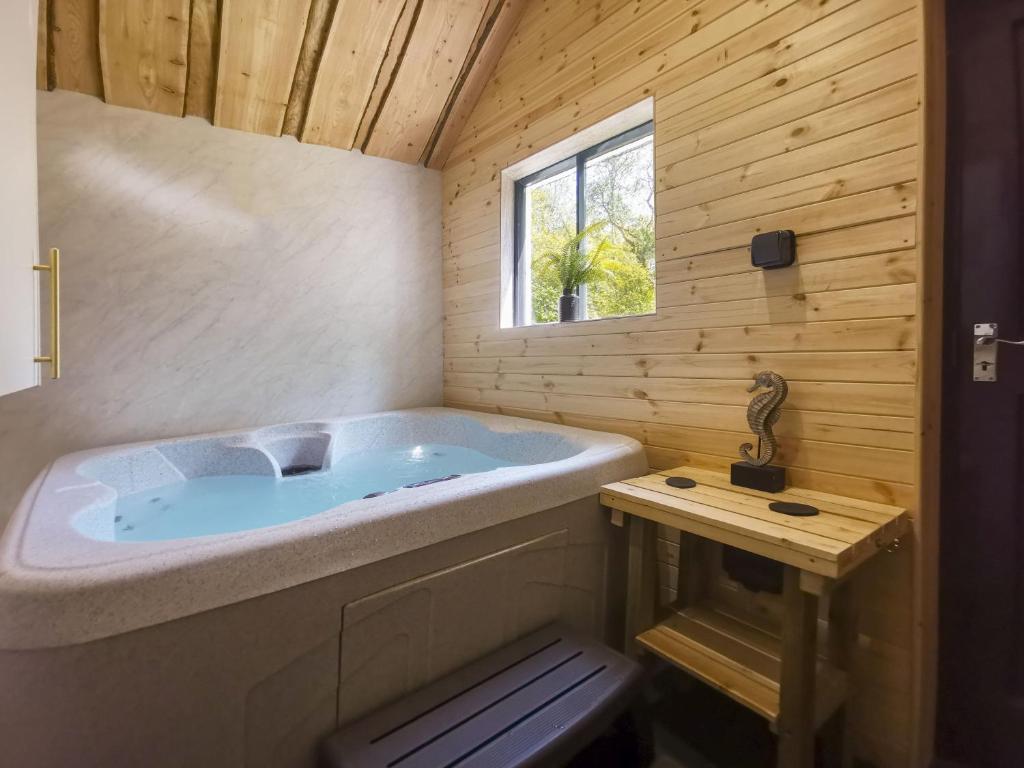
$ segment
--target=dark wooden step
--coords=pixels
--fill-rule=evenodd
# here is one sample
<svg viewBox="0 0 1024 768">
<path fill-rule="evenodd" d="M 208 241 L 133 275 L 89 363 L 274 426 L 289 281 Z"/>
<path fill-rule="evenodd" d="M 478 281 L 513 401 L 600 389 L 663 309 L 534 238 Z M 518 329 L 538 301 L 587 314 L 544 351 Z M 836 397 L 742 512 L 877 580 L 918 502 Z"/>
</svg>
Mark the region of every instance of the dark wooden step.
<svg viewBox="0 0 1024 768">
<path fill-rule="evenodd" d="M 351 724 L 329 737 L 324 744 L 324 765 L 333 768 L 517 768 L 556 765 L 570 758 L 608 727 L 628 705 L 640 682 L 640 667 L 612 649 L 553 624 L 504 647 Z"/>
</svg>

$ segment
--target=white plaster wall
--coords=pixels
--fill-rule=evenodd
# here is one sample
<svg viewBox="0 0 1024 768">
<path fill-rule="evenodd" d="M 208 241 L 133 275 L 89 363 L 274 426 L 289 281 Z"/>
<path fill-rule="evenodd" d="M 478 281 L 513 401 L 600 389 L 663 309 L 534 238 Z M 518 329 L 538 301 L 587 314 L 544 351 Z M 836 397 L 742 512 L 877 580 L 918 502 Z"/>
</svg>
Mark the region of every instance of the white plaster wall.
<svg viewBox="0 0 1024 768">
<path fill-rule="evenodd" d="M 4 524 L 28 483 L 49 461 L 69 451 L 130 441 L 294 420 L 442 403 L 441 174 L 426 169 L 324 147 L 216 128 L 197 118 L 182 119 L 108 106 L 93 98 L 66 92 L 39 93 L 40 246 L 62 248 L 63 379 L 0 398 L 0 527 Z"/>
</svg>

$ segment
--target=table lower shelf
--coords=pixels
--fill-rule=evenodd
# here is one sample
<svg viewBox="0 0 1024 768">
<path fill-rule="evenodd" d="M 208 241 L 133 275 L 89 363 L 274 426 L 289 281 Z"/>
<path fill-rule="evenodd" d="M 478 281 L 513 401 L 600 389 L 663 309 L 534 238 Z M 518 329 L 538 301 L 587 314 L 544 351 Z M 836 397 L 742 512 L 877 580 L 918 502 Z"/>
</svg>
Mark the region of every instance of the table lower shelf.
<svg viewBox="0 0 1024 768">
<path fill-rule="evenodd" d="M 643 648 L 675 665 L 769 720 L 774 730 L 780 709 L 779 683 L 781 668 L 781 641 L 779 637 L 710 604 L 678 608 L 664 621 L 637 636 L 636 641 Z M 816 677 L 815 727 L 819 726 L 841 706 L 846 696 L 846 674 L 819 658 Z"/>
</svg>

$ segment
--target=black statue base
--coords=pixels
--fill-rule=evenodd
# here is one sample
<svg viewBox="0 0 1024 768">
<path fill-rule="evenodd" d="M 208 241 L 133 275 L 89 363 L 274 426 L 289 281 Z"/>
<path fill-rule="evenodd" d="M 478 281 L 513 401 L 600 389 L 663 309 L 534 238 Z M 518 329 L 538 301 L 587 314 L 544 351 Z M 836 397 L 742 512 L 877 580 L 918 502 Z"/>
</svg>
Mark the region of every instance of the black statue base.
<svg viewBox="0 0 1024 768">
<path fill-rule="evenodd" d="M 749 488 L 766 492 L 776 493 L 784 490 L 786 486 L 786 471 L 784 467 L 770 465 L 756 466 L 744 461 L 732 463 L 730 480 L 733 485 Z"/>
</svg>

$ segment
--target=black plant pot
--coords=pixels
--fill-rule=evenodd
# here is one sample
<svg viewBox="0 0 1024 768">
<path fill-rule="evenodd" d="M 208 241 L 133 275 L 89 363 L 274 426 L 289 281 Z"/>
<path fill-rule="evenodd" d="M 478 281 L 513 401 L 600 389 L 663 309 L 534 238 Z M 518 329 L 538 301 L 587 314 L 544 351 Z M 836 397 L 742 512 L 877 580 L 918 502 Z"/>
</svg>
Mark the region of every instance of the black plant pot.
<svg viewBox="0 0 1024 768">
<path fill-rule="evenodd" d="M 576 322 L 579 318 L 579 296 L 572 294 L 567 295 L 563 295 L 559 297 L 559 322 Z"/>
</svg>

